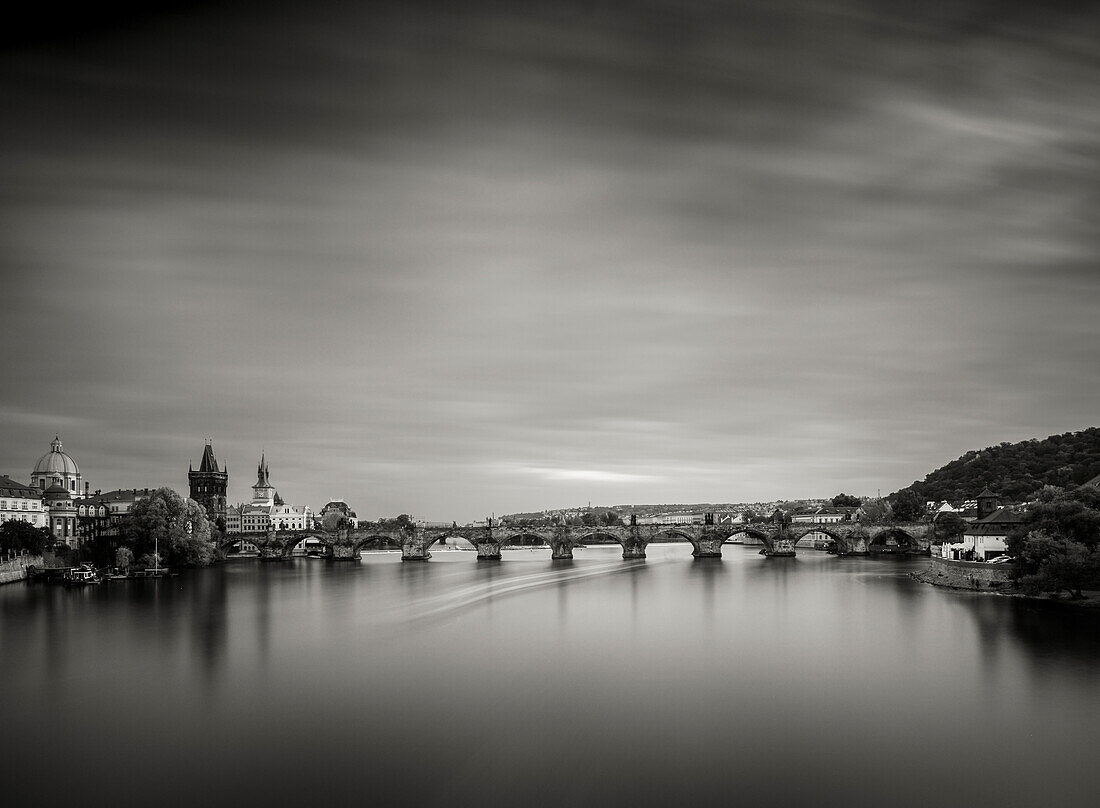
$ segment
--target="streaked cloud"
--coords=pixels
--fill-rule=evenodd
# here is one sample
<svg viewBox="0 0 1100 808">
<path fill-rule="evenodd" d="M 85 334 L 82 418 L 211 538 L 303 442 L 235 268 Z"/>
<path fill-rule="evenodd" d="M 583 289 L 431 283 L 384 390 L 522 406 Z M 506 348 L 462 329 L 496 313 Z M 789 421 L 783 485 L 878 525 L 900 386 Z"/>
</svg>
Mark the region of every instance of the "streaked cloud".
<svg viewBox="0 0 1100 808">
<path fill-rule="evenodd" d="M 970 448 L 1095 425 L 1098 280 L 1097 174 L 1100 134 L 1094 8 L 1076 5 L 997 8 L 975 2 L 933 7 L 854 2 L 477 5 L 445 10 L 430 4 L 314 5 L 307 9 L 210 8 L 72 36 L 11 47 L 0 56 L 0 85 L 9 104 L 0 133 L 1 313 L 8 335 L 32 355 L 3 369 L 4 466 L 21 478 L 57 431 L 97 488 L 166 480 L 180 487 L 206 436 L 232 467 L 231 497 L 244 500 L 259 450 L 265 446 L 282 494 L 317 505 L 338 494 L 362 512 L 453 519 L 587 502 L 589 485 L 610 501 L 712 501 L 893 490 Z"/>
</svg>

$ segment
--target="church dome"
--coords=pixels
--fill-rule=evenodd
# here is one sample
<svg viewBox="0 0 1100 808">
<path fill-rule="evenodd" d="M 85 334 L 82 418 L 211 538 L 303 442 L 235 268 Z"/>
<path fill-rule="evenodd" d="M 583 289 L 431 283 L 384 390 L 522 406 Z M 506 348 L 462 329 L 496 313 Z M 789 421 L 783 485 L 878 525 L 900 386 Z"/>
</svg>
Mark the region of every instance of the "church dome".
<svg viewBox="0 0 1100 808">
<path fill-rule="evenodd" d="M 79 469 L 76 463 L 63 449 L 62 444 L 56 435 L 51 445 L 51 451 L 41 457 L 34 468 L 33 475 L 80 475 Z"/>
</svg>

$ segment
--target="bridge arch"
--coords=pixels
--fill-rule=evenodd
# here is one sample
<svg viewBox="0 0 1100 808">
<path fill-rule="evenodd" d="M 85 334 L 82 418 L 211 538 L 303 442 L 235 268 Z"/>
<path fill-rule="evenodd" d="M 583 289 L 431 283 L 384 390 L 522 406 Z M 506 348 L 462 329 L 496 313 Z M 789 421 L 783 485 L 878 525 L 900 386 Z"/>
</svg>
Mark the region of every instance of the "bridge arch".
<svg viewBox="0 0 1100 808">
<path fill-rule="evenodd" d="M 614 543 L 622 547 L 625 546 L 624 538 L 618 534 L 597 528 L 593 528 L 584 532 L 575 535 L 575 541 L 583 543 L 590 539 L 609 539 Z M 611 543 L 609 542 L 599 542 L 602 543 Z"/>
<path fill-rule="evenodd" d="M 393 536 L 382 533 L 368 533 L 355 538 L 355 543 L 352 550 L 352 556 L 358 556 L 364 549 L 400 549 L 402 545 L 401 541 Z"/>
<path fill-rule="evenodd" d="M 659 527 L 653 534 L 653 541 L 659 541 L 662 537 L 680 539 L 690 543 L 694 544 L 694 538 L 691 533 L 675 526 L 669 526 L 665 527 Z"/>
<path fill-rule="evenodd" d="M 737 526 L 720 531 L 724 536 L 724 543 L 731 542 L 735 536 L 748 536 L 758 540 L 762 545 L 769 535 L 764 531 L 759 528 L 750 526 Z"/>
<path fill-rule="evenodd" d="M 542 547 L 550 545 L 549 537 L 542 534 L 532 529 L 519 528 L 510 530 L 499 546 L 503 547 L 514 547 L 537 546 Z"/>
<path fill-rule="evenodd" d="M 873 533 L 868 543 L 871 553 L 904 553 L 917 551 L 919 547 L 918 539 L 902 528 L 891 526 Z"/>
<path fill-rule="evenodd" d="M 441 542 L 445 545 L 447 539 L 461 539 L 469 545 L 468 549 L 472 548 L 476 549 L 476 544 L 475 540 L 461 530 L 453 530 L 453 529 L 437 534 L 423 544 L 426 551 L 436 544 Z"/>
<path fill-rule="evenodd" d="M 792 534 L 796 535 L 795 546 L 808 546 L 801 543 L 809 537 L 820 535 L 827 537 L 831 541 L 834 548 L 844 543 L 849 533 L 833 529 L 827 524 L 816 524 L 816 523 L 797 530 L 792 530 Z M 815 549 L 824 549 L 819 547 L 815 547 Z"/>
<path fill-rule="evenodd" d="M 238 535 L 233 537 L 226 537 L 218 543 L 218 549 L 223 554 L 234 552 L 234 548 L 240 547 L 239 552 L 245 552 L 245 546 L 248 545 L 248 551 L 254 550 L 258 553 L 262 542 L 262 538 L 259 545 L 252 537 L 247 537 L 242 535 Z"/>
<path fill-rule="evenodd" d="M 311 534 L 301 535 L 291 535 L 280 539 L 276 536 L 276 542 L 279 546 L 279 553 L 283 556 L 289 558 L 298 545 L 311 542 L 315 545 L 319 544 L 324 546 L 328 556 L 334 555 L 334 551 L 335 541 L 330 537 L 323 534 Z"/>
</svg>

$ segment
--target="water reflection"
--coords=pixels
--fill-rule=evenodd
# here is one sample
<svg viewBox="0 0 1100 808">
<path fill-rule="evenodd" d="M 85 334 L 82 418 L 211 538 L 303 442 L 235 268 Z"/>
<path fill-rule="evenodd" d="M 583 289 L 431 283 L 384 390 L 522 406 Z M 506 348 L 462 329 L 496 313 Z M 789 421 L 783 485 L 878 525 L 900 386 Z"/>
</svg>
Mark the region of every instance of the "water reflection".
<svg viewBox="0 0 1100 808">
<path fill-rule="evenodd" d="M 693 559 L 683 544 L 651 545 L 644 560 L 622 560 L 619 547 L 590 546 L 572 561 L 554 562 L 548 552 L 507 551 L 501 562 L 477 562 L 472 552 L 440 551 L 427 563 L 401 563 L 398 553 L 365 554 L 360 564 L 299 559 L 277 564 L 242 561 L 172 579 L 73 590 L 20 584 L 0 589 L 0 687 L 21 696 L 6 705 L 7 732 L 24 740 L 4 761 L 16 771 L 34 769 L 41 748 L 72 752 L 54 779 L 60 791 L 111 775 L 128 784 L 114 802 L 124 805 L 170 787 L 170 801 L 185 803 L 351 801 L 390 805 L 729 804 L 937 805 L 953 794 L 971 805 L 1079 805 L 1100 786 L 1089 756 L 1096 729 L 1087 708 L 1100 697 L 1094 670 L 1100 656 L 1097 616 L 1000 598 L 925 588 L 906 576 L 928 562 L 897 559 L 842 559 L 806 550 L 794 559 L 761 557 L 754 547 L 725 546 L 723 559 Z M 43 799 L 16 782 L 11 804 L 40 804 Z M 164 745 L 188 766 L 164 766 Z M 997 770 L 997 777 L 974 780 L 973 771 Z M 65 733 L 52 729 L 65 716 Z"/>
</svg>

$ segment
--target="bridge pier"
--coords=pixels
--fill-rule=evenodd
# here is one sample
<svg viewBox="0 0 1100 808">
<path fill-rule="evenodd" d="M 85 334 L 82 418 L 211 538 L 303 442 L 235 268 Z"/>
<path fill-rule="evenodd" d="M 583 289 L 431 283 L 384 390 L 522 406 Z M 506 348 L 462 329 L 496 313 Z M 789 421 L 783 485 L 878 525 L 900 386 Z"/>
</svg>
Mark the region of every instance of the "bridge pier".
<svg viewBox="0 0 1100 808">
<path fill-rule="evenodd" d="M 426 561 L 432 557 L 430 552 L 422 542 L 406 543 L 402 545 L 402 561 Z"/>
<path fill-rule="evenodd" d="M 502 558 L 501 551 L 501 543 L 495 542 L 485 542 L 479 541 L 474 544 L 477 550 L 477 561 L 488 560 L 499 560 Z"/>
<path fill-rule="evenodd" d="M 795 545 L 798 539 L 788 536 L 775 536 L 766 544 L 765 555 L 771 557 L 792 557 L 796 556 Z"/>
<path fill-rule="evenodd" d="M 696 558 L 722 558 L 721 548 L 725 541 L 725 537 L 715 533 L 708 532 L 702 535 L 696 540 L 692 541 L 693 549 L 692 555 Z"/>
<path fill-rule="evenodd" d="M 628 533 L 626 539 L 621 542 L 623 550 L 622 559 L 646 559 L 646 548 L 648 541 L 641 536 L 637 525 L 631 525 L 628 529 Z"/>
<path fill-rule="evenodd" d="M 259 546 L 260 552 L 260 560 L 265 562 L 276 561 L 280 561 L 284 560 L 284 555 L 281 547 L 278 547 L 271 544 L 264 544 Z"/>
<path fill-rule="evenodd" d="M 332 558 L 336 561 L 360 561 L 360 556 L 355 551 L 355 547 L 350 544 L 333 544 L 332 549 L 333 553 Z"/>
<path fill-rule="evenodd" d="M 842 541 L 838 541 L 838 554 L 843 555 L 849 555 L 864 556 L 870 554 L 869 545 L 869 536 L 865 534 L 849 533 Z"/>
<path fill-rule="evenodd" d="M 560 543 L 555 541 L 551 541 L 552 556 L 552 560 L 571 560 L 574 558 L 573 553 L 573 543 Z"/>
</svg>

